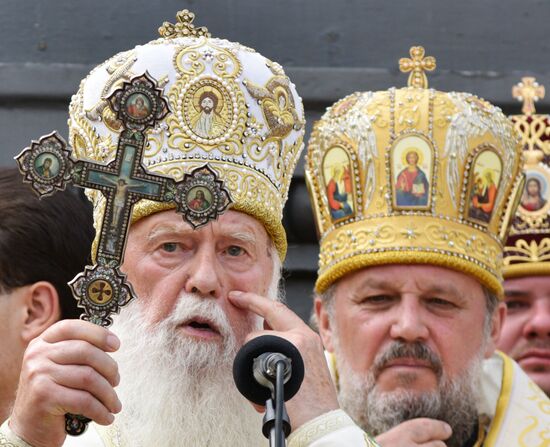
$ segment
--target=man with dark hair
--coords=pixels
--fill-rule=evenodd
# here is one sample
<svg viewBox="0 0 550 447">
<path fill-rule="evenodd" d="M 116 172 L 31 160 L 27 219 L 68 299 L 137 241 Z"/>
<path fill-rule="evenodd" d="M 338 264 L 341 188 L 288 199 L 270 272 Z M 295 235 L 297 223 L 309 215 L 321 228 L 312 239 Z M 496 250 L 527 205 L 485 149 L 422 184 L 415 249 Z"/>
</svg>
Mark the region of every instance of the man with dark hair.
<svg viewBox="0 0 550 447">
<path fill-rule="evenodd" d="M 23 354 L 29 342 L 58 320 L 78 318 L 80 313 L 67 283 L 88 263 L 91 242 L 94 234 L 91 207 L 88 202 L 73 190 L 60 193 L 40 201 L 28 186 L 22 183 L 20 173 L 15 169 L 0 168 L 0 340 L 0 413 L 0 422 L 6 418 L 15 396 Z"/>
<path fill-rule="evenodd" d="M 550 214 L 546 205 L 549 197 L 548 184 L 550 184 L 550 165 L 548 157 L 549 148 L 540 141 L 540 135 L 548 134 L 550 130 L 550 115 L 537 113 L 533 104 L 528 108 L 528 88 L 536 83 L 535 78 L 522 78 L 522 82 L 514 87 L 517 98 L 522 91 L 520 100 L 524 101 L 523 114 L 510 116 L 512 123 L 521 136 L 525 163 L 523 168 L 526 180 L 520 205 L 514 217 L 504 249 L 504 291 L 506 306 L 506 317 L 497 347 L 515 360 L 529 376 L 546 394 L 550 397 L 550 259 L 547 254 L 550 243 Z M 535 121 L 537 126 L 531 125 Z"/>
</svg>

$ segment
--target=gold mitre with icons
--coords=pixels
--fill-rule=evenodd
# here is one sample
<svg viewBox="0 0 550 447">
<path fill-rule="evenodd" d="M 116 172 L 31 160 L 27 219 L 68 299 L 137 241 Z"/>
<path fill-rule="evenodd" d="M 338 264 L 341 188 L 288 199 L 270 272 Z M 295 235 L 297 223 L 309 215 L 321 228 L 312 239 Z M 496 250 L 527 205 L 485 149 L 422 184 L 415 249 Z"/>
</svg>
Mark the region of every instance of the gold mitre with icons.
<svg viewBox="0 0 550 447">
<path fill-rule="evenodd" d="M 519 205 L 515 216 L 512 221 L 510 232 L 504 251 L 504 278 L 532 275 L 550 275 L 550 116 L 536 113 L 535 102 L 545 97 L 545 87 L 537 83 L 534 77 L 523 77 L 521 81 L 512 88 L 512 95 L 518 100 L 523 102 L 522 114 L 509 117 L 520 137 L 524 155 L 524 161 L 525 185 L 519 200 Z"/>
<path fill-rule="evenodd" d="M 194 15 L 186 10 L 178 12 L 176 24 L 165 22 L 159 30 L 161 38 L 115 55 L 92 70 L 82 82 L 70 105 L 69 136 L 75 157 L 94 160 L 107 164 L 115 158 L 122 125 L 109 105 L 107 98 L 125 83 L 145 73 L 154 80 L 167 99 L 169 112 L 147 132 L 142 164 L 151 173 L 169 176 L 178 181 L 187 173 L 207 163 L 229 191 L 232 201 L 232 209 L 249 214 L 263 223 L 283 260 L 287 249 L 286 237 L 282 222 L 282 209 L 287 198 L 290 180 L 303 145 L 304 113 L 301 99 L 280 65 L 241 44 L 211 37 L 206 28 L 193 25 Z M 132 221 L 158 211 L 175 207 L 171 204 L 143 200 L 134 205 Z M 105 207 L 105 201 L 100 191 L 87 191 L 94 202 L 94 220 L 98 235 Z M 131 113 L 138 117 L 140 107 L 146 112 L 151 105 L 145 95 L 134 95 Z"/>
<path fill-rule="evenodd" d="M 429 88 L 425 72 L 435 69 L 435 58 L 425 56 L 424 47 L 412 47 L 410 57 L 399 60 L 401 71 L 410 72 L 408 87 L 383 91 L 354 93 L 333 104 L 316 124 L 308 144 L 306 174 L 320 240 L 319 273 L 315 291 L 321 293 L 346 274 L 366 267 L 387 264 L 432 264 L 464 272 L 476 278 L 491 291 L 502 295 L 502 250 L 516 197 L 522 190 L 521 145 L 511 123 L 497 107 L 469 93 L 442 92 Z"/>
</svg>

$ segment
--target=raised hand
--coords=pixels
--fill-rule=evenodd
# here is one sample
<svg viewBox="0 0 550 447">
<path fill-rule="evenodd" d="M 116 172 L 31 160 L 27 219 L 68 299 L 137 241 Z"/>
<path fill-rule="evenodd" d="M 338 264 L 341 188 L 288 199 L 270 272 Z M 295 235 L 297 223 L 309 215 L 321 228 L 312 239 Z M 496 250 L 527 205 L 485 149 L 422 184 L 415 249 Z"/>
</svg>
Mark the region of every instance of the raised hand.
<svg viewBox="0 0 550 447">
<path fill-rule="evenodd" d="M 81 414 L 102 425 L 108 425 L 114 421 L 114 413 L 121 411 L 121 404 L 114 389 L 120 381 L 117 363 L 106 353 L 116 351 L 119 347 L 120 343 L 117 337 L 107 329 L 81 320 L 63 320 L 51 326 L 40 336 L 30 343 L 24 355 L 18 391 L 10 421 L 10 427 L 17 435 L 35 447 L 57 447 L 62 445 L 65 439 L 65 413 Z"/>
</svg>

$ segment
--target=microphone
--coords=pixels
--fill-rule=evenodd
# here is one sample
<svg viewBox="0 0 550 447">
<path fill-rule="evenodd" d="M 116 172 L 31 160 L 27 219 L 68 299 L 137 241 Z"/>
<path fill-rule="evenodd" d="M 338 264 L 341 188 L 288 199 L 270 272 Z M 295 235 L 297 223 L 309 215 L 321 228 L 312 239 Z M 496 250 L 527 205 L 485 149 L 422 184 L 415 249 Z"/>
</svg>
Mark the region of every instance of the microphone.
<svg viewBox="0 0 550 447">
<path fill-rule="evenodd" d="M 302 357 L 297 348 L 287 340 L 277 336 L 269 335 L 263 335 L 252 340 L 244 345 L 236 355 L 233 365 L 233 377 L 236 385 L 241 394 L 249 400 L 259 405 L 265 405 L 267 400 L 272 398 L 276 381 L 277 363 L 282 362 L 284 370 L 283 376 L 284 388 L 284 402 L 290 399 L 298 392 L 304 377 L 304 365 Z"/>
</svg>

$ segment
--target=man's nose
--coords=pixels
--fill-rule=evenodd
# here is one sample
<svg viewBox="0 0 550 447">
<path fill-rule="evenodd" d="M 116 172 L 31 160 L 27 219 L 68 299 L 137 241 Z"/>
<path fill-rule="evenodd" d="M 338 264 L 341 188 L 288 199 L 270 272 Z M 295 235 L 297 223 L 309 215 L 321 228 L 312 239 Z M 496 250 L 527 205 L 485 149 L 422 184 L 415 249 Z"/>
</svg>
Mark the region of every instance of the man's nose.
<svg viewBox="0 0 550 447">
<path fill-rule="evenodd" d="M 525 336 L 528 338 L 550 338 L 550 297 L 538 298 L 533 305 L 530 317 L 524 327 Z"/>
<path fill-rule="evenodd" d="M 427 340 L 429 333 L 429 331 L 424 320 L 422 307 L 417 298 L 413 297 L 402 297 L 400 306 L 395 309 L 395 314 L 393 323 L 390 330 L 390 336 L 395 339 L 399 339 L 406 342 L 423 341 Z"/>
<path fill-rule="evenodd" d="M 185 283 L 185 292 L 197 294 L 206 297 L 212 297 L 217 298 L 221 297 L 222 288 L 220 267 L 217 261 L 215 250 L 209 247 L 201 247 L 189 262 L 188 277 Z"/>
</svg>

